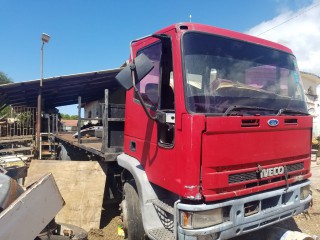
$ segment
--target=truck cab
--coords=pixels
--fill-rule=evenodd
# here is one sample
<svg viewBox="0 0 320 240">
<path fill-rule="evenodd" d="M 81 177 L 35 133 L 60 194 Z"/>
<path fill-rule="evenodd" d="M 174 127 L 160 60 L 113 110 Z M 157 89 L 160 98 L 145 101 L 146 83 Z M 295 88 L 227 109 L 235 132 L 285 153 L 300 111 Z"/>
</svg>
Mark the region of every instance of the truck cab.
<svg viewBox="0 0 320 240">
<path fill-rule="evenodd" d="M 252 231 L 291 217 L 306 210 L 311 200 L 309 188 L 312 117 L 308 114 L 304 95 L 296 60 L 291 50 L 281 45 L 248 35 L 214 27 L 190 23 L 180 23 L 168 27 L 149 36 L 131 42 L 131 63 L 116 76 L 119 83 L 127 89 L 126 100 L 124 139 L 124 153 L 117 157 L 118 164 L 123 167 L 124 197 L 122 204 L 124 223 L 129 239 L 140 239 L 146 234 L 150 239 L 201 239 L 207 237 L 214 239 L 226 239 Z"/>
</svg>

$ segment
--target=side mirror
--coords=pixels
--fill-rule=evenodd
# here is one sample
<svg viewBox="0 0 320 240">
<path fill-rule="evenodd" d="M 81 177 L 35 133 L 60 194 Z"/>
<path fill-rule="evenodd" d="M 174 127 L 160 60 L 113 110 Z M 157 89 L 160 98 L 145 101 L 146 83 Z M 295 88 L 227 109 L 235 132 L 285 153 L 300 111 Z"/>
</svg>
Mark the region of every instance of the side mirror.
<svg viewBox="0 0 320 240">
<path fill-rule="evenodd" d="M 135 84 L 139 83 L 154 67 L 153 63 L 152 62 L 146 55 L 142 54 L 139 55 L 139 56 L 134 59 L 134 63 L 131 63 L 119 72 L 116 76 L 116 80 L 127 90 L 131 89 L 133 87 L 132 70 L 134 70 L 136 75 L 135 76 Z"/>
</svg>

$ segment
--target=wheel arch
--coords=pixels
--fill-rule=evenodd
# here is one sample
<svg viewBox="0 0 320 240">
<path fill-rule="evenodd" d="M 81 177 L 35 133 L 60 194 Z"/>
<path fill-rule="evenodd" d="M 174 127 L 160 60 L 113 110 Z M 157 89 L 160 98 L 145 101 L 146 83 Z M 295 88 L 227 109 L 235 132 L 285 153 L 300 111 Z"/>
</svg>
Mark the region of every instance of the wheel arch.
<svg viewBox="0 0 320 240">
<path fill-rule="evenodd" d="M 158 228 L 162 228 L 163 226 L 153 205 L 151 200 L 158 198 L 157 195 L 149 181 L 145 171 L 143 167 L 138 160 L 122 152 L 117 158 L 117 163 L 126 170 L 123 173 L 123 180 L 128 180 L 131 176 L 134 180 L 137 188 L 142 217 L 144 229 L 146 233 L 152 229 Z"/>
</svg>

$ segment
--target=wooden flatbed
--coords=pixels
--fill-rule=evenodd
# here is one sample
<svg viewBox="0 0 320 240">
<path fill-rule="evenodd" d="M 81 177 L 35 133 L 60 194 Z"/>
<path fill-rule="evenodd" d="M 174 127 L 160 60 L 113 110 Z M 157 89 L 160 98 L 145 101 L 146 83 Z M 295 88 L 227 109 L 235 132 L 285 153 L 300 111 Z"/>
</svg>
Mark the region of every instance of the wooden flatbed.
<svg viewBox="0 0 320 240">
<path fill-rule="evenodd" d="M 84 150 L 87 152 L 100 157 L 104 161 L 115 161 L 117 156 L 121 153 L 122 153 L 122 148 L 107 148 L 104 152 L 102 147 L 103 143 L 101 138 L 93 137 L 82 137 L 80 142 L 79 144 L 78 139 L 73 136 L 74 133 L 59 133 L 55 135 L 56 141 L 60 142 L 60 143 L 69 145 L 70 146 Z"/>
</svg>

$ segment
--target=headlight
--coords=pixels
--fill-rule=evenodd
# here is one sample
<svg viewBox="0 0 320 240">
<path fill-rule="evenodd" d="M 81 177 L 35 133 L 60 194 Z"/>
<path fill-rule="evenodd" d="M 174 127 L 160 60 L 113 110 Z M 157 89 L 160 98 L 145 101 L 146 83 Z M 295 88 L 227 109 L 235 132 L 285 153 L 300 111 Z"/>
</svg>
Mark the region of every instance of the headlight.
<svg viewBox="0 0 320 240">
<path fill-rule="evenodd" d="M 300 200 L 303 200 L 307 198 L 310 194 L 310 185 L 306 185 L 308 186 L 305 186 L 300 189 Z"/>
<path fill-rule="evenodd" d="M 212 210 L 197 212 L 193 212 L 181 211 L 180 213 L 180 217 L 181 227 L 190 229 L 194 229 L 203 228 L 215 225 L 222 223 L 224 219 L 223 212 L 223 208 L 218 208 Z"/>
</svg>

